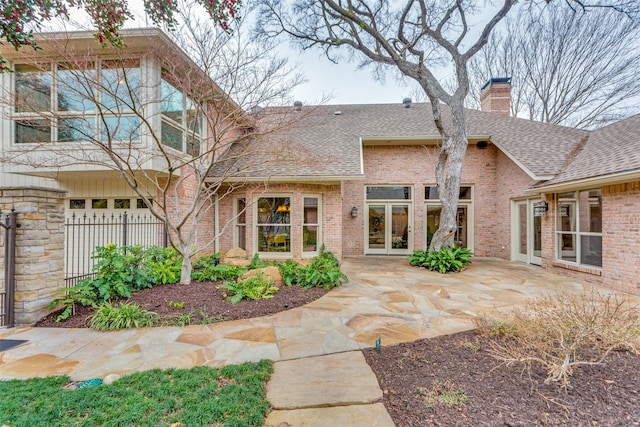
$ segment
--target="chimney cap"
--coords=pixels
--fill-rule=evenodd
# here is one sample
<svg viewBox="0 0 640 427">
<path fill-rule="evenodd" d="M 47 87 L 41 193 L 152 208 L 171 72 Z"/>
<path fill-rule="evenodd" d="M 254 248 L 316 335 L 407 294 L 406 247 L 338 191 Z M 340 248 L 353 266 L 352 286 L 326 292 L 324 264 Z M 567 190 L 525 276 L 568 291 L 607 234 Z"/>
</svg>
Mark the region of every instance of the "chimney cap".
<svg viewBox="0 0 640 427">
<path fill-rule="evenodd" d="M 412 103 L 412 99 L 409 97 L 405 97 L 402 102 L 405 108 L 410 108 Z"/>
<path fill-rule="evenodd" d="M 303 105 L 304 104 L 300 101 L 295 101 L 294 104 L 294 108 L 297 110 L 295 111 L 300 111 Z"/>
<path fill-rule="evenodd" d="M 482 86 L 481 90 L 483 90 L 489 86 L 493 84 L 511 84 L 512 77 L 494 77 L 492 78 L 491 78 Z"/>
</svg>

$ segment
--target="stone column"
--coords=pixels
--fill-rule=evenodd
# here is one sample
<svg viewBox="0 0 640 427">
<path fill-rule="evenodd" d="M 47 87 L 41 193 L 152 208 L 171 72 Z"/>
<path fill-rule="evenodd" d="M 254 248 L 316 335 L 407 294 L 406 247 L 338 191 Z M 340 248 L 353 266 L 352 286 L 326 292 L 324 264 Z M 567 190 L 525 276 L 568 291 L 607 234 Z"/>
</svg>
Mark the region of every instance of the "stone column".
<svg viewBox="0 0 640 427">
<path fill-rule="evenodd" d="M 65 191 L 33 187 L 0 187 L 0 208 L 3 212 L 15 209 L 17 213 L 17 220 L 19 227 L 16 234 L 16 279 L 15 302 L 15 325 L 32 325 L 47 313 L 47 306 L 53 298 L 54 291 L 64 287 L 64 247 L 65 243 L 64 206 Z M 0 251 L 0 266 L 4 266 L 4 246 Z"/>
</svg>

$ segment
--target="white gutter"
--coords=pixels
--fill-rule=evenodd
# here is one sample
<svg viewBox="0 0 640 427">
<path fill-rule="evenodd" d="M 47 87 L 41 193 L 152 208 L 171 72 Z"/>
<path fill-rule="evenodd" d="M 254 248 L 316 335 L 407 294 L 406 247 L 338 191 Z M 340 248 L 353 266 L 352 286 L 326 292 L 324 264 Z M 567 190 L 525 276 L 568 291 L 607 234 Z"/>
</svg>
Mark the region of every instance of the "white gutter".
<svg viewBox="0 0 640 427">
<path fill-rule="evenodd" d="M 640 180 L 640 170 L 634 170 L 613 174 L 570 181 L 556 184 L 546 185 L 525 190 L 525 193 L 532 194 L 537 194 L 555 192 L 567 190 L 571 190 L 588 187 L 610 185 L 633 181 Z"/>
</svg>

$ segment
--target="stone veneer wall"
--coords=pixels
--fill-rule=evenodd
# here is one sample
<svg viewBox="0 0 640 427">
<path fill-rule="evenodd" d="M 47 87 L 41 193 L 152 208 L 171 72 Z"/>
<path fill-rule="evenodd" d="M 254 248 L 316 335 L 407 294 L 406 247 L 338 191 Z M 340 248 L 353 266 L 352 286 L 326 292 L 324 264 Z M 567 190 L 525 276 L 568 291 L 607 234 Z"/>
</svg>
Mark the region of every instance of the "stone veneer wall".
<svg viewBox="0 0 640 427">
<path fill-rule="evenodd" d="M 16 268 L 15 321 L 16 325 L 29 325 L 34 323 L 47 313 L 47 306 L 50 302 L 54 291 L 64 286 L 64 203 L 65 191 L 33 187 L 17 188 L 0 188 L 0 209 L 5 212 L 15 208 L 19 227 L 16 234 Z M 4 232 L 3 234 L 3 244 L 0 250 L 0 265 L 4 266 Z M 4 277 L 4 269 L 1 276 Z"/>
</svg>

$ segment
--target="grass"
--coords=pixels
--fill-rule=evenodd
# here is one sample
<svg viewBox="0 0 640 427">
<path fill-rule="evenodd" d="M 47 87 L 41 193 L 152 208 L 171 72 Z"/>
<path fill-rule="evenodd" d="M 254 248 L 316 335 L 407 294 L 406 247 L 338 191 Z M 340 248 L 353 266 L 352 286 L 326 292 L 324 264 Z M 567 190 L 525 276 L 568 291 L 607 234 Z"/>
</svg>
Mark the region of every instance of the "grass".
<svg viewBox="0 0 640 427">
<path fill-rule="evenodd" d="M 201 367 L 186 369 L 153 370 L 126 376 L 111 384 L 70 391 L 60 389 L 70 380 L 62 376 L 24 380 L 0 381 L 0 392 L 2 399 L 0 406 L 0 425 L 19 426 L 76 426 L 80 425 L 103 426 L 143 425 L 148 426 L 262 426 L 269 406 L 266 396 L 265 384 L 272 372 L 272 364 L 269 360 L 261 362 L 227 366 L 220 369 Z"/>
</svg>

